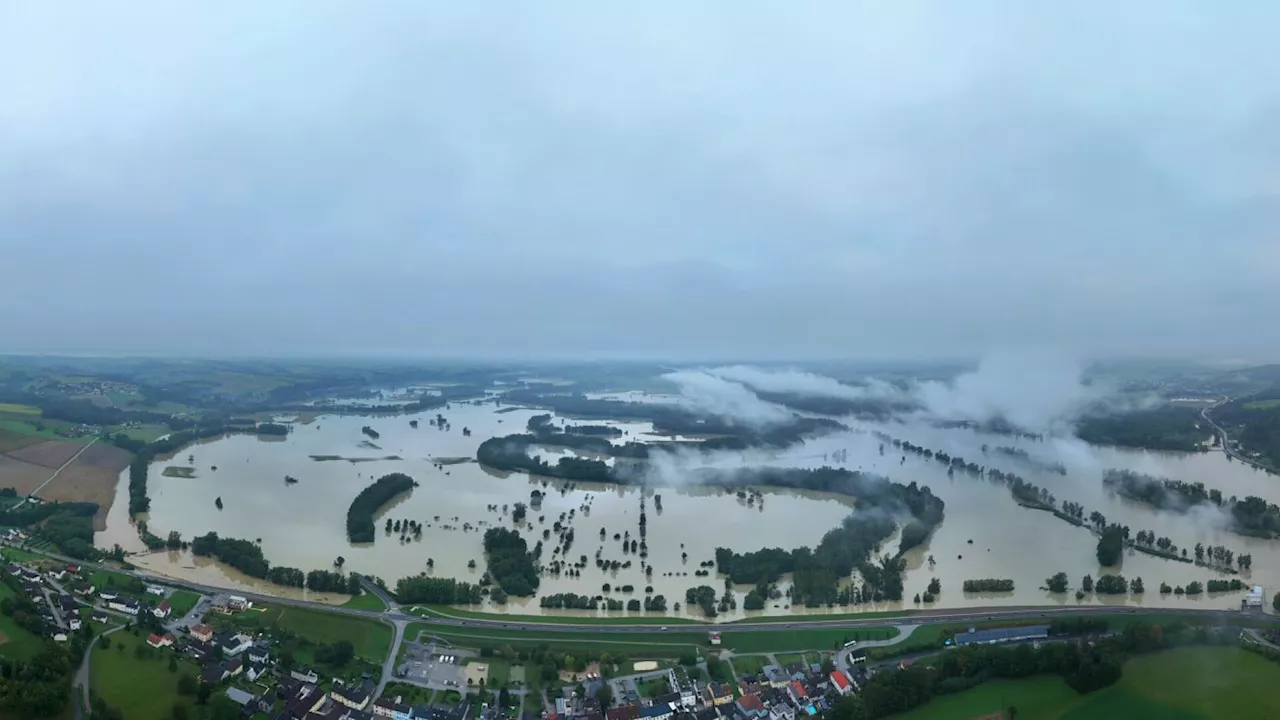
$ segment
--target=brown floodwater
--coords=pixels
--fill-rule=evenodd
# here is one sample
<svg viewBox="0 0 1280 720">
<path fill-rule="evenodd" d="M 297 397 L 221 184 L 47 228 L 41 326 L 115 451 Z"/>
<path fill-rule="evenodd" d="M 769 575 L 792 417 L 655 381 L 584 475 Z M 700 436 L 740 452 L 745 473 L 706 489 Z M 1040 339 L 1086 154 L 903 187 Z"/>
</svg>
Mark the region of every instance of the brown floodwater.
<svg viewBox="0 0 1280 720">
<path fill-rule="evenodd" d="M 490 436 L 522 432 L 529 417 L 544 411 L 523 409 L 498 414 L 495 405 L 456 405 L 439 411 L 448 421 L 448 431 L 427 424 L 436 412 L 390 417 L 319 415 L 281 440 L 237 435 L 203 441 L 153 464 L 148 481 L 153 510 L 145 520 L 158 536 L 177 529 L 186 539 L 213 530 L 225 536 L 259 540 L 270 562 L 307 569 L 328 568 L 342 555 L 346 569 L 379 576 L 388 582 L 421 572 L 476 581 L 483 572 L 482 532 L 496 525 L 512 527 L 510 509 L 537 488 L 547 495 L 518 527 L 532 547 L 562 515 L 575 534 L 568 560 L 588 559 L 580 577 L 544 575 L 539 593 L 599 594 L 603 584 L 636 586 L 634 594 L 610 593 L 619 599 L 643 598 L 645 585 L 676 603 L 687 588 L 701 583 L 722 589 L 722 576 L 695 577 L 700 562 L 711 559 L 717 545 L 743 550 L 812 545 L 855 508 L 850 498 L 763 488 L 763 502 L 750 504 L 732 494 L 701 488 L 661 488 L 662 513 L 647 499 L 648 559 L 623 553 L 615 532 L 638 538 L 641 491 L 637 488 L 561 482 L 485 468 L 474 462 L 437 466 L 433 460 L 475 456 L 477 445 Z M 927 484 L 947 503 L 946 519 L 926 544 L 908 553 L 907 603 L 862 608 L 882 610 L 916 606 L 909 599 L 937 576 L 944 589 L 935 607 L 1077 603 L 1073 594 L 1053 595 L 1039 588 L 1052 573 L 1066 571 L 1075 588 L 1085 574 L 1103 574 L 1094 557 L 1095 536 L 1045 513 L 1017 506 L 1005 486 L 959 474 L 949 478 L 943 465 L 884 449 L 868 431 L 878 429 L 912 442 L 1017 473 L 1054 493 L 1059 502 L 1073 500 L 1135 530 L 1150 529 L 1189 549 L 1198 541 L 1253 554 L 1253 569 L 1240 579 L 1273 589 L 1280 585 L 1280 543 L 1228 533 L 1217 514 L 1166 514 L 1108 493 L 1101 484 L 1102 469 L 1116 467 L 1206 484 L 1229 496 L 1254 494 L 1280 502 L 1280 479 L 1227 460 L 1221 453 L 1173 454 L 1090 447 L 1076 440 L 1025 441 L 916 424 L 862 425 L 851 431 L 813 439 L 781 453 L 719 453 L 705 459 L 685 454 L 663 466 L 663 478 L 676 482 L 697 465 L 773 464 L 812 467 L 828 464 L 836 450 L 848 452 L 844 467 L 882 473 L 897 481 Z M 1142 577 L 1148 591 L 1140 597 L 1091 595 L 1079 602 L 1171 607 L 1237 608 L 1242 593 L 1160 596 L 1159 583 L 1178 585 L 1225 576 L 1208 569 L 1128 551 L 1116 573 Z M 388 505 L 377 519 L 378 537 L 373 544 L 353 545 L 345 537 L 345 513 L 353 497 L 374 479 L 391 471 L 408 473 L 421 485 Z M 138 555 L 136 563 L 158 573 L 220 586 L 301 596 L 183 552 Z M 127 472 L 97 545 L 144 551 L 127 516 Z M 1068 474 L 1045 473 L 1012 458 L 980 454 L 983 444 L 1020 446 L 1042 460 L 1063 463 Z M 1012 578 L 1017 588 L 1012 594 L 963 593 L 964 579 Z M 423 522 L 423 537 L 405 541 L 382 530 L 386 517 Z M 608 422 L 626 431 L 616 442 L 659 439 L 648 422 Z M 544 612 L 534 597 L 507 603 L 506 611 L 528 614 Z M 593 565 L 598 549 L 605 560 L 632 561 L 631 568 L 604 572 Z M 168 465 L 194 466 L 195 478 L 164 477 Z M 554 533 L 544 542 L 543 563 L 556 558 Z M 766 607 L 765 614 L 793 612 L 783 599 Z M 567 451 L 545 447 L 537 451 L 550 461 Z M 370 440 L 359 430 L 371 425 L 381 436 Z M 641 569 L 647 561 L 655 570 L 648 580 Z M 805 612 L 851 612 L 840 607 Z M 721 618 L 740 618 L 748 614 L 737 610 Z M 309 598 L 337 602 L 341 595 Z M 342 459 L 317 461 L 312 456 L 335 456 Z M 738 587 L 739 605 L 749 587 Z"/>
</svg>

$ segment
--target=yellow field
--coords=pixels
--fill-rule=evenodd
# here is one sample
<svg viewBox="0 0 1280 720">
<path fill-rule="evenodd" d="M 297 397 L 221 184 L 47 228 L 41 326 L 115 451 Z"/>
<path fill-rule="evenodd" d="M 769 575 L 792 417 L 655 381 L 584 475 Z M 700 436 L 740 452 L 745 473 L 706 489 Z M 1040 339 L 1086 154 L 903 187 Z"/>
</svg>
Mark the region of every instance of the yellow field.
<svg viewBox="0 0 1280 720">
<path fill-rule="evenodd" d="M 0 403 L 0 413 L 31 415 L 38 415 L 42 412 L 38 408 L 28 405 L 8 403 Z"/>
</svg>

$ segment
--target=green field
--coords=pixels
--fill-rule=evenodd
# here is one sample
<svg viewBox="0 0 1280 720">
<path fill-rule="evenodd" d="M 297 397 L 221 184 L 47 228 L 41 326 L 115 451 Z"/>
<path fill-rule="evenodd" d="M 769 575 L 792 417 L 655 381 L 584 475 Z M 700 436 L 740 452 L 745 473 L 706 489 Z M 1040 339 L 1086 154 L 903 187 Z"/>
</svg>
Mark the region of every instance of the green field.
<svg viewBox="0 0 1280 720">
<path fill-rule="evenodd" d="M 900 720 L 946 720 L 972 718 L 1001 711 L 1002 706 L 1015 705 L 1019 720 L 1087 720 L 1117 718 L 1145 720 L 1260 720 L 1280 717 L 1280 692 L 1273 690 L 1280 681 L 1280 665 L 1235 647 L 1186 647 L 1152 655 L 1140 656 L 1125 664 L 1122 679 L 1114 686 L 1084 696 L 1074 692 L 1057 676 L 1044 676 L 1016 681 L 993 681 L 959 694 L 941 697 L 920 708 L 894 717 Z"/>
<path fill-rule="evenodd" d="M 739 675 L 752 674 L 752 675 L 759 674 L 760 670 L 766 665 L 770 664 L 769 658 L 763 655 L 734 655 L 732 659 L 732 664 L 734 668 Z"/>
<path fill-rule="evenodd" d="M 13 619 L 6 615 L 0 614 L 0 630 L 6 639 L 0 645 L 0 657 L 23 660 L 33 657 L 44 648 L 45 639 L 33 634 L 17 625 Z M 0 583 L 0 601 L 14 596 L 14 592 L 7 585 Z"/>
<path fill-rule="evenodd" d="M 1252 401 L 1244 404 L 1243 408 L 1247 410 L 1265 410 L 1280 407 L 1280 399 L 1272 399 L 1268 400 Z"/>
<path fill-rule="evenodd" d="M 170 720 L 175 703 L 183 703 L 191 712 L 195 697 L 185 698 L 177 694 L 177 679 L 183 674 L 198 675 L 198 669 L 193 662 L 179 659 L 177 673 L 168 672 L 168 658 L 174 655 L 169 649 L 156 650 L 157 659 L 138 659 L 135 654 L 135 646 L 146 647 L 145 637 L 136 637 L 126 630 L 109 635 L 111 647 L 104 651 L 95 641 L 90 660 L 90 679 L 91 691 L 122 712 L 123 716 L 132 720 Z"/>
<path fill-rule="evenodd" d="M 644 657 L 676 657 L 695 648 L 707 649 L 709 645 L 706 633 L 669 632 L 639 633 L 612 636 L 582 632 L 573 632 L 506 630 L 483 628 L 463 628 L 422 623 L 413 623 L 406 630 L 406 639 L 413 639 L 421 631 L 457 646 L 471 648 L 488 647 L 499 648 L 507 644 L 516 649 L 534 650 L 541 647 L 564 652 L 591 650 L 602 652 L 621 652 Z"/>
<path fill-rule="evenodd" d="M 200 598 L 199 594 L 191 591 L 183 590 L 176 590 L 168 597 L 171 607 L 172 617 L 181 617 L 190 611 L 198 602 Z"/>
<path fill-rule="evenodd" d="M 722 646 L 735 652 L 756 653 L 809 650 L 832 650 L 840 647 L 850 640 L 886 640 L 897 636 L 900 632 L 894 627 L 879 627 L 873 628 L 843 629 L 839 628 L 793 629 L 774 631 L 729 631 L 722 633 Z"/>
<path fill-rule="evenodd" d="M 425 617 L 443 617 L 457 619 L 472 619 L 499 622 L 510 622 L 547 624 L 594 625 L 648 625 L 656 628 L 664 626 L 703 624 L 698 621 L 686 618 L 670 618 L 659 615 L 649 616 L 604 617 L 598 616 L 540 616 L 512 615 L 462 610 L 447 606 L 414 605 L 407 609 L 408 612 Z"/>
<path fill-rule="evenodd" d="M 29 405 L 9 403 L 0 403 L 0 414 L 37 415 L 41 414 L 40 409 Z"/>
<path fill-rule="evenodd" d="M 348 601 L 342 607 L 364 610 L 375 611 L 382 611 L 386 610 L 386 605 L 379 597 L 371 593 L 363 593 L 360 595 L 354 596 Z"/>
<path fill-rule="evenodd" d="M 392 629 L 384 623 L 314 610 L 282 606 L 256 606 L 251 610 L 239 613 L 230 618 L 231 624 L 248 628 L 266 628 L 274 623 L 283 629 L 317 643 L 334 643 L 344 640 L 350 641 L 354 647 L 356 655 L 369 661 L 380 664 L 386 657 L 391 643 Z"/>
<path fill-rule="evenodd" d="M 0 557 L 17 562 L 32 562 L 51 561 L 51 559 L 43 555 L 29 552 L 19 549 L 8 547 L 4 547 L 0 552 Z"/>
<path fill-rule="evenodd" d="M 941 697 L 913 711 L 893 716 L 897 720 L 960 720 L 1001 713 L 1002 709 L 1011 705 L 1016 707 L 1018 720 L 1045 720 L 1063 717 L 1063 712 L 1079 705 L 1084 698 L 1068 687 L 1059 676 L 1043 676 L 1016 681 L 990 681 L 966 692 Z M 1101 718 L 1116 716 L 1097 716 Z"/>
<path fill-rule="evenodd" d="M 30 422 L 22 420 L 10 419 L 0 419 L 0 430 L 8 431 L 15 434 L 45 439 L 58 440 L 75 443 L 86 443 L 93 439 L 93 435 L 74 438 L 60 435 L 54 431 L 54 427 L 71 427 L 66 423 L 60 423 L 53 421 L 43 421 L 44 429 L 38 429 Z"/>
<path fill-rule="evenodd" d="M 138 427 L 121 429 L 119 428 L 109 428 L 107 432 L 113 433 L 118 432 L 123 434 L 131 438 L 146 442 L 151 442 L 164 435 L 168 434 L 172 431 L 165 425 L 146 424 Z"/>
</svg>

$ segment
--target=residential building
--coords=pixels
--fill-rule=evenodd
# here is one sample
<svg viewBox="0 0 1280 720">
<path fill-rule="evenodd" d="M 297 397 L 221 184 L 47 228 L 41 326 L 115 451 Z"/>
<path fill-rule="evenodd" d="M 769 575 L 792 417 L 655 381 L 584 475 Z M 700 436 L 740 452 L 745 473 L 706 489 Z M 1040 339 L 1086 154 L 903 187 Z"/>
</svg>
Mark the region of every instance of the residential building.
<svg viewBox="0 0 1280 720">
<path fill-rule="evenodd" d="M 140 606 L 135 602 L 128 598 L 119 598 L 107 602 L 107 608 L 135 616 L 140 612 Z"/>
<path fill-rule="evenodd" d="M 854 690 L 852 682 L 845 672 L 839 669 L 835 669 L 830 675 L 831 681 L 834 688 L 841 695 L 846 695 Z"/>
<path fill-rule="evenodd" d="M 955 644 L 959 646 L 978 644 L 991 644 L 1032 639 L 1043 639 L 1049 637 L 1049 625 L 1027 626 L 998 628 L 979 630 L 971 628 L 968 632 L 956 634 L 954 638 Z"/>
<path fill-rule="evenodd" d="M 226 690 L 226 695 L 235 703 L 243 707 L 247 706 L 251 703 L 255 703 L 257 698 L 252 694 L 238 688 L 231 687 Z"/>
<path fill-rule="evenodd" d="M 80 570 L 80 566 L 75 564 L 68 564 L 66 567 L 66 571 L 71 574 L 78 574 Z"/>
<path fill-rule="evenodd" d="M 689 677 L 684 667 L 678 665 L 669 671 L 668 678 L 669 685 L 674 693 L 678 693 L 678 702 L 683 709 L 692 709 L 697 705 L 696 685 Z"/>
<path fill-rule="evenodd" d="M 785 672 L 780 665 L 774 664 L 763 666 L 762 672 L 769 685 L 776 688 L 784 688 L 789 683 L 791 678 Z"/>
<path fill-rule="evenodd" d="M 622 706 L 610 708 L 605 711 L 606 720 L 636 720 L 639 718 L 640 708 L 638 705 L 622 705 Z"/>
<path fill-rule="evenodd" d="M 677 706 L 674 702 L 664 704 L 654 704 L 653 706 L 641 708 L 639 715 L 640 720 L 667 720 L 674 716 Z"/>
<path fill-rule="evenodd" d="M 808 692 L 804 685 L 798 681 L 792 681 L 788 688 L 788 692 L 793 701 L 800 707 L 809 702 Z"/>
<path fill-rule="evenodd" d="M 147 643 L 149 645 L 157 648 L 171 646 L 175 642 L 175 638 L 171 635 L 166 633 L 162 635 L 153 633 L 148 636 Z"/>
<path fill-rule="evenodd" d="M 732 687 L 726 683 L 714 682 L 709 682 L 703 691 L 703 696 L 706 704 L 718 706 L 731 704 L 734 700 L 734 695 Z"/>
<path fill-rule="evenodd" d="M 796 710 L 791 704 L 784 702 L 770 704 L 769 709 L 769 720 L 794 720 L 796 716 Z"/>
<path fill-rule="evenodd" d="M 754 719 L 761 719 L 766 717 L 768 713 L 760 699 L 757 695 L 742 695 L 735 703 L 738 714 L 749 720 Z"/>
<path fill-rule="evenodd" d="M 69 629 L 73 631 L 80 630 L 82 626 L 82 622 L 81 618 L 77 617 L 72 617 L 68 619 L 68 623 Z"/>
<path fill-rule="evenodd" d="M 369 704 L 373 688 L 371 682 L 365 681 L 354 687 L 340 687 L 336 686 L 329 692 L 333 700 L 349 708 L 362 710 Z"/>
<path fill-rule="evenodd" d="M 266 663 L 269 658 L 269 645 L 265 642 L 257 642 L 247 651 L 247 657 L 250 662 Z"/>
<path fill-rule="evenodd" d="M 202 642 L 211 642 L 215 633 L 212 628 L 203 624 L 198 624 L 189 628 L 189 635 L 193 638 Z"/>
<path fill-rule="evenodd" d="M 317 673 L 313 670 L 303 667 L 295 667 L 290 672 L 290 676 L 295 679 L 307 683 L 314 684 L 318 682 L 319 678 Z"/>
<path fill-rule="evenodd" d="M 867 652 L 866 648 L 856 648 L 847 654 L 848 662 L 855 665 L 865 663 L 867 659 Z"/>
<path fill-rule="evenodd" d="M 210 684 L 216 684 L 229 676 L 224 665 L 220 663 L 209 663 L 202 668 L 200 676 L 200 682 Z"/>
<path fill-rule="evenodd" d="M 267 667 L 261 663 L 251 663 L 245 671 L 246 677 L 251 681 L 255 681 L 267 672 Z"/>
<path fill-rule="evenodd" d="M 70 589 L 75 594 L 87 597 L 93 595 L 95 588 L 91 583 L 85 582 L 80 582 L 69 585 Z"/>
<path fill-rule="evenodd" d="M 114 590 L 108 589 L 103 589 L 99 594 L 100 598 L 105 601 L 111 601 L 119 598 L 120 597 L 119 593 Z"/>
<path fill-rule="evenodd" d="M 105 613 L 96 612 L 92 614 L 91 619 L 95 622 L 104 624 L 108 622 L 109 618 Z"/>
<path fill-rule="evenodd" d="M 245 597 L 232 595 L 228 597 L 227 606 L 232 612 L 246 610 L 252 608 L 252 602 L 245 598 Z"/>
<path fill-rule="evenodd" d="M 166 591 L 163 587 L 153 585 L 149 585 L 145 587 L 145 591 L 150 594 L 157 596 L 162 597 L 164 596 Z"/>
<path fill-rule="evenodd" d="M 152 612 L 155 617 L 162 619 L 167 618 L 171 613 L 171 607 L 169 601 L 166 599 L 160 602 L 157 606 L 152 609 Z"/>
<path fill-rule="evenodd" d="M 394 698 L 384 697 L 374 702 L 372 708 L 372 712 L 376 717 L 385 718 L 392 720 L 412 720 L 414 716 L 412 707 L 401 702 L 401 697 L 398 696 Z"/>
<path fill-rule="evenodd" d="M 224 655 L 228 657 L 234 657 L 248 650 L 253 645 L 253 638 L 247 635 L 240 633 L 233 634 L 229 633 L 216 635 L 215 643 L 222 648 Z"/>
</svg>

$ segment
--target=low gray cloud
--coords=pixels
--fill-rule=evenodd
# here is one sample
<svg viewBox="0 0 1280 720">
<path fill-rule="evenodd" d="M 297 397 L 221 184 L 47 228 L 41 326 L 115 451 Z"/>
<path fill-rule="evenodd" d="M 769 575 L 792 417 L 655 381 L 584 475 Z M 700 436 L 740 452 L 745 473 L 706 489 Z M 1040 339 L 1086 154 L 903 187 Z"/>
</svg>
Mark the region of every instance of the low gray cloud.
<svg viewBox="0 0 1280 720">
<path fill-rule="evenodd" d="M 0 8 L 0 233 L 6 273 L 0 288 L 0 331 L 6 350 L 248 354 L 331 354 L 745 358 L 977 356 L 994 347 L 1057 347 L 1079 355 L 1173 353 L 1258 358 L 1280 351 L 1280 338 L 1266 331 L 1280 302 L 1277 185 L 1280 57 L 1272 49 L 1280 8 L 1262 2 L 1227 12 L 1189 1 L 1057 4 L 854 3 L 612 6 L 232 1 L 195 7 L 142 0 L 122 6 L 19 3 Z"/>
</svg>

